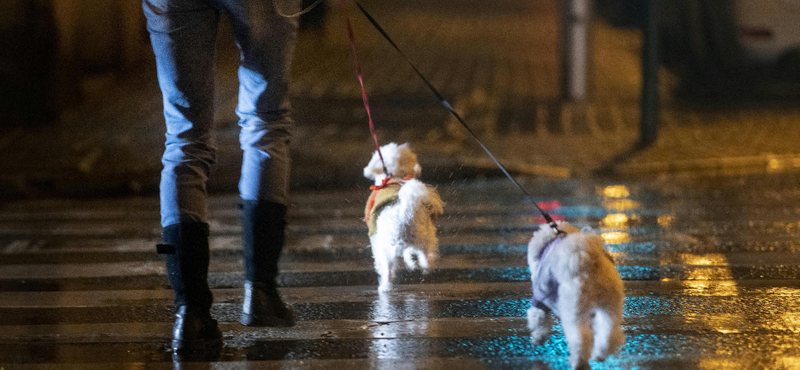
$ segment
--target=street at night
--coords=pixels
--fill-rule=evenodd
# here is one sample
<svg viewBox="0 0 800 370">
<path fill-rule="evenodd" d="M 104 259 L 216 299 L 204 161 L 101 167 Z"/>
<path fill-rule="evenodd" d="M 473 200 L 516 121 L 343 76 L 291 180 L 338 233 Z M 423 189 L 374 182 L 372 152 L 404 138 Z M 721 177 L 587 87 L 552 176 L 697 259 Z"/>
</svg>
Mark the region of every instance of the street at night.
<svg viewBox="0 0 800 370">
<path fill-rule="evenodd" d="M 220 321 L 225 343 L 219 354 L 204 354 L 195 360 L 219 362 L 213 368 L 261 367 L 266 368 L 511 368 L 558 369 L 566 367 L 567 349 L 558 324 L 552 337 L 541 347 L 531 345 L 525 319 L 531 288 L 525 254 L 529 237 L 539 220 L 537 212 L 503 179 L 442 184 L 439 189 L 448 207 L 439 224 L 442 259 L 428 275 L 401 272 L 395 292 L 380 297 L 361 214 L 366 190 L 321 191 L 297 194 L 290 208 L 289 242 L 282 262 L 281 293 L 295 307 L 298 325 L 287 329 L 246 328 L 237 322 L 241 306 L 242 263 L 236 198 L 222 196 L 212 199 L 212 258 L 209 280 L 216 298 L 211 313 Z M 618 354 L 594 368 L 707 369 L 790 369 L 798 367 L 798 332 L 800 328 L 798 234 L 797 220 L 800 207 L 797 175 L 777 175 L 769 177 L 681 179 L 661 181 L 524 180 L 540 201 L 561 202 L 551 213 L 580 226 L 593 226 L 603 237 L 625 283 L 624 329 L 628 339 Z M 67 368 L 170 368 L 171 292 L 166 284 L 163 264 L 151 250 L 159 237 L 157 199 L 148 197 L 116 200 L 68 201 L 22 201 L 5 204 L 1 213 L 4 250 L 0 298 L 0 363 L 35 369 L 58 364 Z"/>
<path fill-rule="evenodd" d="M 642 30 L 599 16 L 613 0 L 599 1 L 591 24 L 586 99 L 564 98 L 563 21 L 558 1 L 363 1 L 363 5 L 532 197 L 528 200 L 500 170 L 405 61 L 350 2 L 328 1 L 325 13 L 300 29 L 288 92 L 292 104 L 291 173 L 286 232 L 277 283 L 281 298 L 294 307 L 294 327 L 256 327 L 241 325 L 246 273 L 239 177 L 242 164 L 239 117 L 239 57 L 230 23 L 222 22 L 217 46 L 213 127 L 216 161 L 207 183 L 210 262 L 207 281 L 214 298 L 210 311 L 222 333 L 222 347 L 201 351 L 173 352 L 174 296 L 163 257 L 155 252 L 162 240 L 159 191 L 166 118 L 154 59 L 138 1 L 132 36 L 143 50 L 136 61 L 110 70 L 84 65 L 71 101 L 55 118 L 0 121 L 0 369 L 298 369 L 568 369 L 570 351 L 559 319 L 543 345 L 532 344 L 526 316 L 533 295 L 526 250 L 531 236 L 545 221 L 530 200 L 542 205 L 555 218 L 599 233 L 624 283 L 623 346 L 604 362 L 590 362 L 592 369 L 800 369 L 800 95 L 800 78 L 786 78 L 778 68 L 748 69 L 741 76 L 766 79 L 748 91 L 733 83 L 705 86 L 724 78 L 664 66 L 656 70 L 657 139 L 642 144 Z M 362 175 L 374 148 L 347 32 L 345 18 L 353 21 L 355 42 L 379 142 L 409 143 L 418 156 L 424 182 L 436 188 L 446 205 L 437 222 L 440 256 L 427 274 L 399 268 L 393 291 L 380 294 L 364 214 L 372 183 Z"/>
</svg>

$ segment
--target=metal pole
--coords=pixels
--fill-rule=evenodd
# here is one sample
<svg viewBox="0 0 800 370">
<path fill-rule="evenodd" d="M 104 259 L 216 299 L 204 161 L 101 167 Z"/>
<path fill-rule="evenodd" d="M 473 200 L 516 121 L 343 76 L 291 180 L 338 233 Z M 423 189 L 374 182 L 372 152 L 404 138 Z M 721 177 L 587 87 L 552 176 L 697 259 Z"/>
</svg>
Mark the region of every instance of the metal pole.
<svg viewBox="0 0 800 370">
<path fill-rule="evenodd" d="M 588 96 L 589 75 L 588 71 L 590 50 L 589 49 L 589 36 L 591 5 L 591 0 L 567 0 L 562 3 L 562 41 L 561 45 L 562 75 L 562 96 L 569 101 L 582 101 Z"/>
<path fill-rule="evenodd" d="M 658 90 L 658 70 L 659 66 L 658 53 L 658 49 L 659 39 L 657 22 L 658 18 L 658 0 L 645 0 L 647 18 L 643 30 L 642 63 L 642 82 L 640 122 L 641 130 L 640 144 L 646 146 L 655 142 L 658 134 L 659 109 L 658 105 L 659 101 Z"/>
</svg>

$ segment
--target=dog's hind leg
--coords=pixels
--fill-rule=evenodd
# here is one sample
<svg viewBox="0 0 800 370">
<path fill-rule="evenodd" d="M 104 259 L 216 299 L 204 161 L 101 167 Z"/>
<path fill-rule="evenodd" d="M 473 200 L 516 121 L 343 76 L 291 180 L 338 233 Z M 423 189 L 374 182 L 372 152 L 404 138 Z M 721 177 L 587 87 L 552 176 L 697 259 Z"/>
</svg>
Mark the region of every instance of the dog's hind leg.
<svg viewBox="0 0 800 370">
<path fill-rule="evenodd" d="M 373 241 L 372 249 L 373 251 L 374 265 L 379 278 L 379 285 L 378 290 L 381 292 L 387 292 L 391 290 L 394 271 L 393 260 L 387 254 L 385 250 L 382 246 L 378 245 L 376 241 Z"/>
<path fill-rule="evenodd" d="M 393 269 L 392 262 L 385 259 L 376 260 L 375 266 L 379 276 L 379 284 L 378 288 L 379 292 L 386 292 L 391 291 L 392 287 L 392 282 L 394 277 L 394 273 Z"/>
<path fill-rule="evenodd" d="M 405 265 L 408 270 L 416 270 L 421 264 L 420 257 L 420 253 L 413 248 L 410 247 L 403 250 L 403 258 Z"/>
<path fill-rule="evenodd" d="M 558 311 L 566 341 L 567 341 L 569 350 L 569 362 L 572 369 L 590 369 L 588 361 L 590 357 L 594 340 L 592 330 L 591 312 L 587 312 L 584 308 L 580 299 L 579 286 L 576 290 L 572 284 L 562 284 L 559 288 L 559 292 Z"/>
<path fill-rule="evenodd" d="M 423 274 L 427 274 L 429 270 L 429 258 L 425 253 L 421 251 L 417 251 L 416 254 L 417 254 L 417 258 L 418 264 Z"/>
<path fill-rule="evenodd" d="M 603 361 L 611 354 L 617 350 L 624 340 L 624 335 L 620 327 L 620 323 L 610 315 L 605 310 L 598 308 L 595 312 L 593 320 L 594 338 L 594 346 L 591 355 L 591 360 L 596 361 Z"/>
<path fill-rule="evenodd" d="M 545 311 L 537 307 L 530 307 L 527 312 L 528 326 L 531 332 L 531 341 L 536 345 L 542 344 L 549 336 L 552 330 L 553 320 L 551 315 Z"/>
</svg>

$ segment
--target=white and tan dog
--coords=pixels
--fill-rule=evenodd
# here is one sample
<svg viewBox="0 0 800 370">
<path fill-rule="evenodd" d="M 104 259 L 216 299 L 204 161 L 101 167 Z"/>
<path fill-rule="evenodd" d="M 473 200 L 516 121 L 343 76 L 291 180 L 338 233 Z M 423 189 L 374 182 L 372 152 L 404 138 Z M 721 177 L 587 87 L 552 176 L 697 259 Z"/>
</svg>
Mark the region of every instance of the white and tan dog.
<svg viewBox="0 0 800 370">
<path fill-rule="evenodd" d="M 379 276 L 379 292 L 387 292 L 391 289 L 400 256 L 409 270 L 420 268 L 425 273 L 438 257 L 438 241 L 434 222 L 438 215 L 442 215 L 444 204 L 435 189 L 417 180 L 422 171 L 416 156 L 406 144 L 399 145 L 391 143 L 380 147 L 387 170 L 392 177 L 387 177 L 377 151 L 364 169 L 364 177 L 374 181 L 373 191 L 367 203 L 364 220 L 368 225 L 375 268 Z"/>
<path fill-rule="evenodd" d="M 557 227 L 566 234 L 559 237 L 549 225 L 541 225 L 528 244 L 528 261 L 531 273 L 533 296 L 528 314 L 528 325 L 531 331 L 531 339 L 536 344 L 542 344 L 550 334 L 552 327 L 551 311 L 559 316 L 570 353 L 569 363 L 573 369 L 589 369 L 589 360 L 602 361 L 617 350 L 624 342 L 624 334 L 621 328 L 624 296 L 623 283 L 610 255 L 605 251 L 602 237 L 587 228 L 580 230 L 562 221 Z"/>
</svg>

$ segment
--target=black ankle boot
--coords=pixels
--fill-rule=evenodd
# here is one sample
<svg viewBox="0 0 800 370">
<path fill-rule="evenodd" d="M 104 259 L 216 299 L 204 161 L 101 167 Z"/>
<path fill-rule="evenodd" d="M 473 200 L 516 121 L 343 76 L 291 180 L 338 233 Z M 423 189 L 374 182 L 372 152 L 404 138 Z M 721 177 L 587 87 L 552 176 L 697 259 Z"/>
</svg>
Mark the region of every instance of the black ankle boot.
<svg viewBox="0 0 800 370">
<path fill-rule="evenodd" d="M 294 325 L 294 317 L 292 308 L 281 300 L 277 287 L 276 279 L 278 275 L 278 261 L 285 241 L 286 206 L 275 202 L 246 200 L 242 204 L 243 242 L 243 252 L 245 264 L 245 287 L 243 309 L 241 323 L 247 326 L 275 326 L 286 327 Z"/>
<path fill-rule="evenodd" d="M 175 318 L 172 347 L 174 352 L 185 349 L 201 349 L 221 343 L 221 334 L 216 321 L 210 315 L 210 309 L 212 301 L 212 295 L 207 282 L 207 274 L 210 256 L 208 243 L 209 229 L 208 224 L 196 222 L 173 224 L 163 229 L 163 236 L 164 244 L 158 246 L 158 253 L 166 255 L 166 264 L 169 281 L 175 293 Z"/>
</svg>

